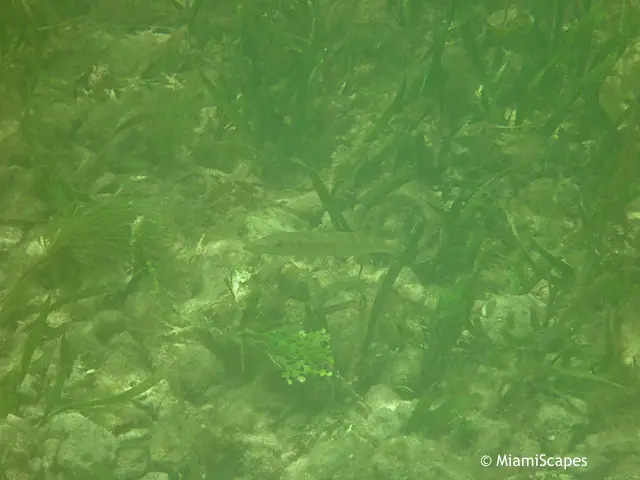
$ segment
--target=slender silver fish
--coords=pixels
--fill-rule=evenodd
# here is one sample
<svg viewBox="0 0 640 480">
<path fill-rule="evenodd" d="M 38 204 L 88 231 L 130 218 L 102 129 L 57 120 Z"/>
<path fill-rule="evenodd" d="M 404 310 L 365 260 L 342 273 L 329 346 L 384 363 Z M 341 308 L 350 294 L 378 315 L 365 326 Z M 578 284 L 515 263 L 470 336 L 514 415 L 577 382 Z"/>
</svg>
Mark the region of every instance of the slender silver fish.
<svg viewBox="0 0 640 480">
<path fill-rule="evenodd" d="M 287 256 L 316 257 L 344 257 L 383 253 L 397 254 L 402 251 L 402 245 L 395 241 L 369 237 L 362 234 L 347 232 L 328 232 L 308 231 L 306 232 L 280 232 L 267 235 L 259 239 L 246 243 L 246 249 L 254 253 Z"/>
</svg>

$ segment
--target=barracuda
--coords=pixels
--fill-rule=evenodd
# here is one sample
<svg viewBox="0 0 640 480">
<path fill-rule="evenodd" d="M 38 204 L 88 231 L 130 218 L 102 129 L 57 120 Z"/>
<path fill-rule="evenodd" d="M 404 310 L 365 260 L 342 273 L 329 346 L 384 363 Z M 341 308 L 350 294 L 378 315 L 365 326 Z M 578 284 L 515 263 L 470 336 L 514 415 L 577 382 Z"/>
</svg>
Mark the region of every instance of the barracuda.
<svg viewBox="0 0 640 480">
<path fill-rule="evenodd" d="M 387 253 L 395 255 L 402 251 L 402 245 L 398 242 L 390 240 L 371 238 L 361 234 L 346 232 L 322 232 L 311 231 L 307 232 L 280 232 L 267 235 L 257 240 L 247 243 L 246 248 L 253 253 L 286 256 L 317 257 L 344 257 L 364 255 L 379 253 Z"/>
</svg>

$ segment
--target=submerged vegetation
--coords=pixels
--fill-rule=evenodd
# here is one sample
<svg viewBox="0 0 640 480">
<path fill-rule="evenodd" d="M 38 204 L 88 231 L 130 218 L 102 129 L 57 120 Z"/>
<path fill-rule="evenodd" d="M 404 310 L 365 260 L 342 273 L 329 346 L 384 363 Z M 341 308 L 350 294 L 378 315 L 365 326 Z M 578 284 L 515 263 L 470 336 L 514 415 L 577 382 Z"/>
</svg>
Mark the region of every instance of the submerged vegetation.
<svg viewBox="0 0 640 480">
<path fill-rule="evenodd" d="M 342 0 L 208 2 L 201 0 L 114 0 L 110 2 L 9 0 L 0 9 L 0 479 L 233 479 L 435 478 L 439 479 L 628 478 L 636 474 L 640 338 L 637 310 L 640 281 L 640 4 L 635 0 L 480 1 Z M 532 468 L 504 471 L 479 467 L 481 457 L 509 453 L 520 458 L 558 457 L 587 459 L 571 470 Z"/>
</svg>

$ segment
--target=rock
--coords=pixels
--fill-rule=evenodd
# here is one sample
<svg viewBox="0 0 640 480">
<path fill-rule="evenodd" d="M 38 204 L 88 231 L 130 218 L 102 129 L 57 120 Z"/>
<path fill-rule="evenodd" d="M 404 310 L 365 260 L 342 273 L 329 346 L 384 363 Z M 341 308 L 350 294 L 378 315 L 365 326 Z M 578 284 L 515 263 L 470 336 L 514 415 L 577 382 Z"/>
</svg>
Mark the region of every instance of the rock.
<svg viewBox="0 0 640 480">
<path fill-rule="evenodd" d="M 572 397 L 567 397 L 566 401 L 570 401 L 574 408 L 570 410 L 562 406 L 551 404 L 541 406 L 536 419 L 539 431 L 543 432 L 548 437 L 544 439 L 553 445 L 557 452 L 567 452 L 570 446 L 573 433 L 576 428 L 588 423 L 587 408 L 585 402 L 580 399 Z"/>
<path fill-rule="evenodd" d="M 343 480 L 360 480 L 364 478 L 373 478 L 370 474 L 370 461 L 373 450 L 367 441 L 353 432 L 345 432 L 337 438 L 322 440 L 312 447 L 308 454 L 299 458 L 284 470 L 283 480 L 298 480 L 307 478 L 317 480 L 333 480 L 339 478 Z"/>
<path fill-rule="evenodd" d="M 187 345 L 178 349 L 175 356 L 175 360 L 169 373 L 168 378 L 171 390 L 178 396 L 196 405 L 202 404 L 206 399 L 209 388 L 220 383 L 224 376 L 224 368 L 215 355 L 202 345 Z"/>
<path fill-rule="evenodd" d="M 382 376 L 382 382 L 388 385 L 392 385 L 398 392 L 409 392 L 418 387 L 421 380 L 421 368 L 424 352 L 421 348 L 409 346 L 400 352 L 395 357 L 389 367 Z"/>
<path fill-rule="evenodd" d="M 137 448 L 127 448 L 118 452 L 117 463 L 115 470 L 116 475 L 118 479 L 127 480 L 136 480 L 147 470 L 149 461 L 149 452 L 147 447 L 139 447 Z"/>
<path fill-rule="evenodd" d="M 6 252 L 21 241 L 23 237 L 23 233 L 21 229 L 15 227 L 5 226 L 0 226 L 0 252 Z"/>
<path fill-rule="evenodd" d="M 367 437 L 376 441 L 388 439 L 399 434 L 406 425 L 415 407 L 415 401 L 406 401 L 400 400 L 399 396 L 388 387 L 384 385 L 375 385 L 370 388 L 365 397 L 366 402 L 371 408 L 371 413 L 362 428 L 362 432 Z"/>
<path fill-rule="evenodd" d="M 56 464 L 64 474 L 64 478 L 96 478 L 101 472 L 114 470 L 118 441 L 109 431 L 78 413 L 72 412 L 58 414 L 51 419 L 47 433 L 50 438 L 60 441 L 56 456 Z"/>
<path fill-rule="evenodd" d="M 478 315 L 478 322 L 495 345 L 504 347 L 511 339 L 521 341 L 534 334 L 538 317 L 539 307 L 534 299 L 528 295 L 496 295 L 486 301 L 477 301 L 473 311 Z"/>
<path fill-rule="evenodd" d="M 470 480 L 471 478 L 465 471 L 465 465 L 464 461 L 453 456 L 435 442 L 424 438 L 412 435 L 407 435 L 394 438 L 383 444 L 375 452 L 371 459 L 373 474 L 371 478 L 382 478 L 390 480 L 415 479 L 462 480 Z"/>
<path fill-rule="evenodd" d="M 166 473 L 162 472 L 150 472 L 146 474 L 139 480 L 170 480 L 170 476 Z"/>
</svg>

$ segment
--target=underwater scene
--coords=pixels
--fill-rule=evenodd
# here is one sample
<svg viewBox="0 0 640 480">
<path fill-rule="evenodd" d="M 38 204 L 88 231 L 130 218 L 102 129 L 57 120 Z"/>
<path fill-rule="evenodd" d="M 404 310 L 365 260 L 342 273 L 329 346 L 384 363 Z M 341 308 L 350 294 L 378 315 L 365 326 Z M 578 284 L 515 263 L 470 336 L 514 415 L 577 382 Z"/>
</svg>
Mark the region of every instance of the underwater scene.
<svg viewBox="0 0 640 480">
<path fill-rule="evenodd" d="M 637 480 L 640 471 L 640 0 L 4 0 L 0 8 L 0 480 Z"/>
</svg>

